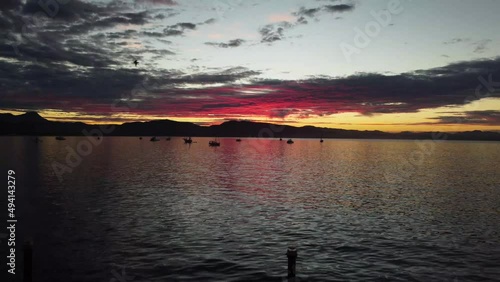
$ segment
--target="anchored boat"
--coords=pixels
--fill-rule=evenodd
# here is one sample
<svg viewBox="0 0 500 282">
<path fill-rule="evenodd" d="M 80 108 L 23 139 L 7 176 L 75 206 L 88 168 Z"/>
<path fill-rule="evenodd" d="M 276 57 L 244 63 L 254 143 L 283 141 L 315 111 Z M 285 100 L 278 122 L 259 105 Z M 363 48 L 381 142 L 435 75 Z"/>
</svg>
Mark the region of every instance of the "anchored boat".
<svg viewBox="0 0 500 282">
<path fill-rule="evenodd" d="M 216 141 L 218 140 L 216 138 L 215 140 L 209 141 L 209 146 L 214 147 L 216 147 L 220 146 L 220 142 Z"/>
</svg>

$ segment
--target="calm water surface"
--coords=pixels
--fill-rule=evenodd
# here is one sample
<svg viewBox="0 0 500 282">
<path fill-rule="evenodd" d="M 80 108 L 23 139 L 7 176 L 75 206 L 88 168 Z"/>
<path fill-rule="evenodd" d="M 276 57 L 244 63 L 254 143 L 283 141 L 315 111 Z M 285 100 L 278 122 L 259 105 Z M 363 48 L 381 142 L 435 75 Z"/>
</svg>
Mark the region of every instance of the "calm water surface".
<svg viewBox="0 0 500 282">
<path fill-rule="evenodd" d="M 1 171 L 16 170 L 20 241 L 31 237 L 34 242 L 34 277 L 42 281 L 285 281 L 287 261 L 285 251 L 290 244 L 298 247 L 297 271 L 300 281 L 500 281 L 500 178 L 499 174 L 500 142 L 433 142 L 361 140 L 296 140 L 289 146 L 285 141 L 256 139 L 221 139 L 221 147 L 210 149 L 207 138 L 195 138 L 196 144 L 185 145 L 180 137 L 153 142 L 135 137 L 104 137 L 81 161 L 68 155 L 68 150 L 85 149 L 81 137 L 69 137 L 63 142 L 50 137 L 42 137 L 43 142 L 37 145 L 28 137 L 1 137 Z M 74 166 L 58 180 L 53 168 L 54 164 L 69 165 L 68 161 Z"/>
</svg>

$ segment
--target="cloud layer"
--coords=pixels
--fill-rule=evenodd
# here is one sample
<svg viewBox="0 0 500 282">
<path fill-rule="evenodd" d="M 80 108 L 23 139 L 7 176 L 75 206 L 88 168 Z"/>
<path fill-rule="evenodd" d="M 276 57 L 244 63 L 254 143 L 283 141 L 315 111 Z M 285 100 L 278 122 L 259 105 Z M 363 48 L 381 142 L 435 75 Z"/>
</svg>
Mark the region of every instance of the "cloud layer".
<svg viewBox="0 0 500 282">
<path fill-rule="evenodd" d="M 104 4 L 73 0 L 48 13 L 35 1 L 8 0 L 0 3 L 0 29 L 6 34 L 0 41 L 0 84 L 2 88 L 0 99 L 1 110 L 49 110 L 78 112 L 84 115 L 100 115 L 112 117 L 116 113 L 165 116 L 194 117 L 216 116 L 223 118 L 252 117 L 302 118 L 348 112 L 369 116 L 386 113 L 413 113 L 419 110 L 466 104 L 486 97 L 499 97 L 500 58 L 455 63 L 443 67 L 391 75 L 366 73 L 342 77 L 312 77 L 306 80 L 294 81 L 265 78 L 263 70 L 239 66 L 200 68 L 190 72 L 174 68 L 158 68 L 154 61 L 161 59 L 179 60 L 177 55 L 184 50 L 175 48 L 176 41 L 199 31 L 203 26 L 216 24 L 217 20 L 209 17 L 190 22 L 176 19 L 179 11 L 172 9 L 181 4 L 170 0 L 142 0 L 135 3 L 154 7 L 141 9 L 121 1 L 114 1 Z M 265 48 L 274 42 L 286 39 L 288 31 L 299 25 L 306 25 L 329 15 L 354 11 L 356 5 L 331 1 L 326 5 L 318 1 L 314 7 L 302 7 L 290 14 L 292 20 L 263 24 L 255 32 L 257 44 Z M 499 125 L 498 111 L 471 111 L 463 113 L 446 113 L 430 122 L 445 123 L 453 120 L 471 124 L 488 124 Z M 223 52 L 233 52 L 251 44 L 247 39 L 231 37 L 213 41 L 201 41 L 200 45 Z M 477 53 L 484 51 L 491 42 L 487 40 L 473 42 L 466 38 L 454 38 L 443 44 L 473 44 Z M 139 68 L 132 65 L 134 60 L 139 60 Z M 199 59 L 189 58 L 190 63 Z"/>
</svg>

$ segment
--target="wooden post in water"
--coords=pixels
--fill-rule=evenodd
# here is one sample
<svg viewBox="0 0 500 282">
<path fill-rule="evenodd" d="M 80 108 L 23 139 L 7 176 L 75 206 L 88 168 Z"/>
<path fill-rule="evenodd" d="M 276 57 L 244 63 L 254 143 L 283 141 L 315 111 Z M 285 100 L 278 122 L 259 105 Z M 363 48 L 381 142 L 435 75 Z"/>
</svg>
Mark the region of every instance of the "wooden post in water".
<svg viewBox="0 0 500 282">
<path fill-rule="evenodd" d="M 31 241 L 25 241 L 24 246 L 24 275 L 23 282 L 32 282 L 32 250 L 33 252 L 32 245 L 33 245 Z"/>
<path fill-rule="evenodd" d="M 292 278 L 296 276 L 296 267 L 297 251 L 295 246 L 289 246 L 286 253 L 288 260 L 288 273 L 287 277 L 290 278 Z"/>
</svg>

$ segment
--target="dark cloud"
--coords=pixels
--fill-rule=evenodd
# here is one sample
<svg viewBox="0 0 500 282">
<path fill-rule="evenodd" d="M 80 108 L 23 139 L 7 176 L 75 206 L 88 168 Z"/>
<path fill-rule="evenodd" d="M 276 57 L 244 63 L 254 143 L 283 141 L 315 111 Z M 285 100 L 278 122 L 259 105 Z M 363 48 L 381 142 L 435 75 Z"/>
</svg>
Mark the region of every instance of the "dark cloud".
<svg viewBox="0 0 500 282">
<path fill-rule="evenodd" d="M 100 18 L 94 21 L 86 21 L 79 24 L 71 25 L 67 32 L 75 34 L 87 33 L 94 30 L 112 28 L 120 24 L 125 25 L 143 25 L 150 22 L 151 18 L 148 11 L 142 11 L 144 12 L 128 13 L 120 13 L 115 16 L 105 17 Z"/>
<path fill-rule="evenodd" d="M 5 18 L 2 14 L 0 17 L 0 30 L 5 33 L 10 32 L 11 32 L 12 23 L 10 17 L 5 16 Z"/>
<path fill-rule="evenodd" d="M 170 6 L 177 5 L 177 2 L 176 2 L 172 0 L 135 0 L 137 3 L 144 4 L 144 3 L 156 5 L 163 5 Z"/>
<path fill-rule="evenodd" d="M 21 5 L 21 1 L 19 0 L 3 0 L 1 1 L 0 2 L 0 11 L 6 11 L 16 9 L 20 7 Z"/>
<path fill-rule="evenodd" d="M 299 82 L 274 80 L 262 80 L 247 86 L 232 89 L 222 88 L 212 89 L 211 93 L 218 96 L 217 100 L 221 103 L 226 99 L 243 99 L 254 104 L 248 104 L 245 109 L 224 109 L 227 114 L 242 114 L 261 115 L 266 114 L 273 117 L 282 117 L 292 114 L 301 117 L 316 115 L 320 116 L 340 112 L 356 112 L 366 115 L 389 113 L 409 113 L 425 109 L 468 104 L 472 101 L 487 97 L 500 97 L 500 81 L 495 83 L 494 77 L 500 77 L 500 59 L 453 64 L 445 67 L 391 76 L 376 74 L 363 74 L 340 78 L 323 78 L 311 79 Z M 483 82 L 477 77 L 482 77 L 492 85 L 482 87 L 479 94 L 475 91 Z M 493 86 L 497 87 L 495 91 L 487 91 Z"/>
<path fill-rule="evenodd" d="M 209 19 L 202 23 L 207 24 L 212 24 L 216 22 L 216 19 L 212 18 Z"/>
<path fill-rule="evenodd" d="M 475 111 L 457 112 L 449 113 L 453 115 L 440 116 L 436 118 L 431 118 L 431 120 L 436 120 L 440 124 L 464 124 L 487 125 L 496 126 L 500 125 L 500 111 L 492 110 L 487 110 L 485 111 Z M 431 122 L 427 124 L 434 124 L 437 122 Z"/>
<path fill-rule="evenodd" d="M 386 113 L 406 113 L 447 106 L 463 105 L 485 97 L 500 97 L 500 58 L 496 59 L 457 63 L 443 67 L 394 75 L 387 75 L 368 73 L 339 78 L 312 78 L 304 81 L 254 80 L 251 84 L 232 86 L 243 79 L 248 80 L 261 73 L 240 67 L 195 73 L 190 75 L 177 72 L 159 71 L 142 71 L 132 68 L 109 69 L 105 67 L 76 70 L 61 63 L 56 69 L 50 65 L 38 64 L 28 65 L 20 69 L 16 63 L 0 62 L 0 83 L 4 92 L 0 99 L 1 109 L 28 109 L 47 108 L 65 110 L 75 110 L 83 108 L 86 113 L 110 111 L 110 103 L 124 93 L 130 93 L 137 85 L 148 84 L 147 91 L 137 97 L 140 101 L 139 106 L 129 111 L 139 114 L 168 114 L 186 116 L 205 116 L 210 113 L 225 116 L 265 115 L 273 117 L 285 117 L 289 115 L 300 117 L 328 115 L 334 113 L 355 112 L 367 115 Z M 463 119 L 458 121 L 479 124 L 498 124 L 498 111 L 476 111 L 463 114 Z M 457 113 L 448 113 L 437 120 L 442 123 L 457 121 Z M 197 85 L 214 85 L 215 83 L 225 85 L 216 87 L 186 88 L 181 86 L 190 84 Z M 168 50 L 155 50 L 159 54 L 171 55 Z"/>
<path fill-rule="evenodd" d="M 149 52 L 147 53 L 150 53 L 160 55 L 175 55 L 175 53 L 169 50 L 165 49 L 151 49 L 147 51 Z"/>
<path fill-rule="evenodd" d="M 199 84 L 198 83 L 204 84 L 217 83 L 223 83 L 234 82 L 238 80 L 254 76 L 260 74 L 260 72 L 249 70 L 243 67 L 235 67 L 227 69 L 219 70 L 212 72 L 201 72 L 189 75 L 190 76 L 185 78 L 188 80 L 182 80 L 178 81 L 184 83 L 186 82 Z"/>
<path fill-rule="evenodd" d="M 55 2 L 46 1 L 27 0 L 26 4 L 22 7 L 22 14 L 31 16 L 35 14 L 43 14 L 47 17 L 53 20 L 68 21 L 72 22 L 80 20 L 96 20 L 100 16 L 110 16 L 118 10 L 101 5 L 97 5 L 79 0 L 64 1 L 63 3 L 56 2 L 58 5 L 51 5 Z"/>
<path fill-rule="evenodd" d="M 6 36 L 0 39 L 0 57 L 8 58 L 19 61 L 20 67 L 26 64 L 35 64 L 58 68 L 68 66 L 90 68 L 116 68 L 130 63 L 130 53 L 134 54 L 139 58 L 149 54 L 153 56 L 173 55 L 173 51 L 151 48 L 147 46 L 147 40 L 140 40 L 140 37 L 160 37 L 160 32 L 155 31 L 140 33 L 133 29 L 121 31 L 115 27 L 131 25 L 142 26 L 155 20 L 151 15 L 157 13 L 153 11 L 133 11 L 123 1 L 113 1 L 107 5 L 73 0 L 66 3 L 59 3 L 58 7 L 50 6 L 49 13 L 45 11 L 43 5 L 39 5 L 37 1 L 28 1 L 16 12 L 8 12 L 9 17 L 1 18 L 0 23 L 0 29 L 7 29 Z M 180 24 L 180 29 L 189 28 L 189 25 Z M 130 50 L 130 46 L 142 47 Z M 162 32 L 161 36 L 166 36 Z"/>
<path fill-rule="evenodd" d="M 321 13 L 322 7 L 312 8 L 308 8 L 302 7 L 296 12 L 291 13 L 296 17 L 295 23 L 292 23 L 285 21 L 277 23 L 265 25 L 258 30 L 261 35 L 261 43 L 270 43 L 281 40 L 285 38 L 285 31 L 293 28 L 298 25 L 307 24 L 308 22 L 307 18 L 315 18 L 320 11 Z"/>
<path fill-rule="evenodd" d="M 102 66 L 116 64 L 112 56 L 108 56 L 102 49 L 90 43 L 84 43 L 77 40 L 67 40 L 63 42 L 58 39 L 58 34 L 42 33 L 36 37 L 37 40 L 24 42 L 13 45 L 6 43 L 0 43 L 0 56 L 28 62 L 34 62 L 48 65 L 60 63 L 70 63 L 83 66 Z"/>
<path fill-rule="evenodd" d="M 305 7 L 301 7 L 299 10 L 299 11 L 293 13 L 293 15 L 301 17 L 300 16 L 314 17 L 317 13 L 321 11 L 321 9 L 320 7 L 316 8 L 312 8 L 306 9 Z"/>
<path fill-rule="evenodd" d="M 478 53 L 478 54 L 482 53 L 487 50 L 489 46 L 488 45 L 493 41 L 489 39 L 478 40 L 480 41 L 471 42 L 470 38 L 453 38 L 453 39 L 443 42 L 443 44 L 447 45 L 451 45 L 463 43 L 472 42 L 469 44 L 474 48 L 473 51 L 474 53 Z"/>
<path fill-rule="evenodd" d="M 164 29 L 164 35 L 167 36 L 179 36 L 184 34 L 183 30 L 166 29 Z"/>
<path fill-rule="evenodd" d="M 158 40 L 160 42 L 167 44 L 172 44 L 172 41 L 167 40 L 163 39 L 157 39 L 159 38 L 155 39 Z"/>
<path fill-rule="evenodd" d="M 162 11 L 161 13 L 154 15 L 153 16 L 154 20 L 155 19 L 161 20 L 173 17 L 179 14 L 180 13 L 171 9 L 166 9 L 168 10 L 163 9 L 160 11 Z M 165 15 L 165 12 L 169 12 L 167 13 Z"/>
<path fill-rule="evenodd" d="M 301 15 L 298 19 L 297 17 L 297 24 L 307 24 L 308 22 L 306 18 L 302 16 Z"/>
<path fill-rule="evenodd" d="M 108 4 L 78 0 L 60 1 L 56 5 L 43 6 L 51 1 L 28 0 L 28 1 L 1 1 L 0 28 L 4 35 L 0 39 L 0 84 L 4 89 L 5 96 L 0 99 L 2 107 L 21 108 L 32 108 L 45 103 L 51 108 L 62 109 L 66 107 L 75 109 L 84 101 L 89 104 L 99 104 L 106 103 L 118 96 L 131 90 L 135 84 L 161 76 L 152 70 L 157 59 L 176 55 L 173 51 L 157 47 L 153 48 L 145 38 L 154 38 L 163 43 L 173 43 L 160 38 L 166 36 L 163 32 L 150 30 L 145 32 L 140 31 L 142 26 L 177 13 L 171 9 L 136 9 L 128 2 L 116 0 Z M 180 23 L 174 26 L 178 30 L 193 29 L 196 25 L 188 23 Z M 164 71 L 162 75 L 168 76 L 164 83 L 171 82 L 175 74 L 170 71 Z M 132 60 L 136 58 L 141 61 L 141 67 L 133 68 Z M 124 26 L 135 26 L 124 31 Z M 159 11 L 163 15 L 157 18 Z"/>
<path fill-rule="evenodd" d="M 118 96 L 121 91 L 132 89 L 135 84 L 141 82 L 142 78 L 140 74 L 127 70 L 116 70 L 104 68 L 94 68 L 88 71 L 76 72 L 69 67 L 63 64 L 51 68 L 38 64 L 27 66 L 21 69 L 16 73 L 7 74 L 7 72 L 12 66 L 7 63 L 1 63 L 0 68 L 3 78 L 1 82 L 3 86 L 9 88 L 4 98 L 2 97 L 4 107 L 9 104 L 15 108 L 27 108 L 38 107 L 32 101 L 44 101 L 48 107 L 64 108 L 66 105 L 77 104 L 83 100 L 89 103 L 97 103 L 111 99 Z M 12 90 L 15 86 L 18 90 Z"/>
<path fill-rule="evenodd" d="M 216 104 L 210 104 L 202 105 L 201 107 L 202 111 L 204 109 L 221 109 L 231 107 L 239 107 L 245 105 L 242 103 L 218 103 Z"/>
<path fill-rule="evenodd" d="M 170 27 L 175 28 L 179 28 L 183 30 L 185 29 L 189 29 L 194 30 L 196 28 L 196 24 L 183 22 L 184 23 L 178 23 Z"/>
<path fill-rule="evenodd" d="M 486 40 L 481 40 L 473 43 L 474 48 L 473 52 L 476 53 L 482 53 L 488 49 L 488 45 L 493 41 L 489 39 L 484 39 Z"/>
<path fill-rule="evenodd" d="M 108 39 L 127 39 L 132 38 L 137 35 L 137 31 L 135 30 L 127 30 L 123 32 L 112 32 L 106 33 L 105 37 Z"/>
<path fill-rule="evenodd" d="M 340 4 L 336 5 L 327 5 L 323 6 L 323 9 L 328 12 L 333 13 L 352 11 L 354 9 L 354 5 L 352 4 Z"/>
<path fill-rule="evenodd" d="M 160 19 L 161 20 L 166 18 L 167 17 L 163 14 L 157 14 L 159 15 L 155 15 L 154 18 L 156 19 Z"/>
<path fill-rule="evenodd" d="M 296 114 L 301 111 L 291 108 L 280 108 L 278 109 L 271 109 L 269 115 L 272 118 L 284 118 L 292 114 Z"/>
<path fill-rule="evenodd" d="M 152 37 L 164 37 L 165 35 L 164 33 L 160 32 L 150 32 L 147 31 L 140 33 L 145 36 Z M 169 42 L 171 43 L 170 40 Z"/>
<path fill-rule="evenodd" d="M 467 42 L 471 40 L 468 38 L 453 38 L 453 39 L 443 42 L 443 44 L 448 45 L 456 44 L 464 42 Z"/>
<path fill-rule="evenodd" d="M 36 33 L 51 30 L 65 36 L 73 35 L 75 36 L 86 35 L 91 32 L 114 28 L 120 25 L 143 25 L 169 17 L 176 15 L 178 13 L 171 9 L 133 9 L 130 3 L 116 0 L 109 3 L 109 4 L 85 2 L 80 0 L 73 0 L 64 2 L 57 5 L 46 5 L 44 1 L 29 0 L 22 8 L 22 14 L 16 15 L 20 23 L 13 25 L 19 29 L 23 26 L 23 33 Z M 160 15 L 157 11 L 161 11 Z"/>
<path fill-rule="evenodd" d="M 233 39 L 235 40 L 231 40 L 226 43 L 207 42 L 205 44 L 207 45 L 219 47 L 224 48 L 229 48 L 242 46 L 240 45 L 246 41 L 242 39 Z"/>
<path fill-rule="evenodd" d="M 183 22 L 184 23 L 178 23 L 174 25 L 171 25 L 165 28 L 163 31 L 166 37 L 167 36 L 178 36 L 183 35 L 185 30 L 188 29 L 188 30 L 192 30 L 196 29 L 196 24 Z"/>
<path fill-rule="evenodd" d="M 298 25 L 307 24 L 309 23 L 308 19 L 313 19 L 317 21 L 319 20 L 318 17 L 321 12 L 334 13 L 341 13 L 354 10 L 355 4 L 337 4 L 333 5 L 325 5 L 318 7 L 312 8 L 308 8 L 302 7 L 297 11 L 291 14 L 296 17 L 295 23 L 285 22 L 274 24 L 270 24 L 263 27 L 258 31 L 261 35 L 261 42 L 270 43 L 281 40 L 285 38 L 284 33 L 285 31 L 294 27 Z"/>
<path fill-rule="evenodd" d="M 282 40 L 284 37 L 284 32 L 285 30 L 293 27 L 294 26 L 290 23 L 286 21 L 274 24 L 269 24 L 259 29 L 259 33 L 261 34 L 261 42 L 263 42 L 270 43 L 275 41 Z"/>
<path fill-rule="evenodd" d="M 297 21 L 305 21 L 301 18 L 305 17 L 314 18 L 318 16 L 320 12 L 325 11 L 325 12 L 334 13 L 340 13 L 344 12 L 351 11 L 355 8 L 355 4 L 337 4 L 333 5 L 324 5 L 319 7 L 313 8 L 309 8 L 301 7 L 297 12 L 291 13 L 298 18 Z"/>
<path fill-rule="evenodd" d="M 76 68 L 72 65 L 64 63 L 40 63 L 28 64 L 21 68 L 14 62 L 0 61 L 0 84 L 4 89 L 0 101 L 1 109 L 28 109 L 37 110 L 45 108 L 57 109 L 67 111 L 80 111 L 96 113 L 110 112 L 113 102 L 124 95 L 130 96 L 133 92 L 136 98 L 142 101 L 142 106 L 134 110 L 154 109 L 159 106 L 158 102 L 173 99 L 178 96 L 182 97 L 185 92 L 175 86 L 189 83 L 201 84 L 230 83 L 255 75 L 260 73 L 240 67 L 215 71 L 210 73 L 202 72 L 188 75 L 178 72 L 162 70 L 146 71 L 133 67 L 130 60 L 130 67 L 110 68 L 105 66 L 84 68 Z M 161 55 L 173 55 L 172 51 L 161 49 L 148 50 L 149 53 Z M 77 45 L 78 41 L 66 43 L 70 45 Z M 138 87 L 142 89 L 140 94 L 136 91 Z M 64 58 L 76 60 L 78 58 Z M 47 53 L 48 50 L 39 50 Z"/>
</svg>

